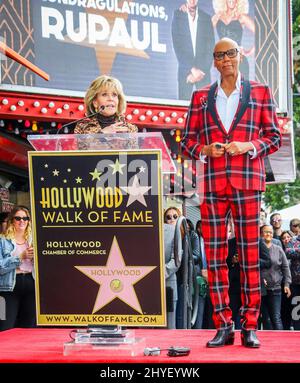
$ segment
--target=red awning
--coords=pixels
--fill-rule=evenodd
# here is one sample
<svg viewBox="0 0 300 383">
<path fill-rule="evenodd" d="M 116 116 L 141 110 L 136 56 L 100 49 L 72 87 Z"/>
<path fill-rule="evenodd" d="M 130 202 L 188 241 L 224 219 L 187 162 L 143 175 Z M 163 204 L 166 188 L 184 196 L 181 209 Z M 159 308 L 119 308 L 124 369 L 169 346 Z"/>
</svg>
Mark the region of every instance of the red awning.
<svg viewBox="0 0 300 383">
<path fill-rule="evenodd" d="M 31 148 L 30 144 L 23 143 L 16 140 L 12 140 L 11 138 L 7 138 L 6 135 L 2 135 L 0 130 L 0 162 L 5 163 L 12 166 L 26 170 L 28 170 L 28 166 L 27 153 Z"/>
</svg>

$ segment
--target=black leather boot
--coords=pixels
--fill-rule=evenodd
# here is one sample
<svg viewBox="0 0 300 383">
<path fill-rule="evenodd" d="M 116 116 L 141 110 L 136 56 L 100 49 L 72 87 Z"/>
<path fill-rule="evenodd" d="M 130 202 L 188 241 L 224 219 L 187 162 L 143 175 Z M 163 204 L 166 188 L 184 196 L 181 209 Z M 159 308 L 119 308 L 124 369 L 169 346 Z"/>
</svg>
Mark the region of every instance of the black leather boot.
<svg viewBox="0 0 300 383">
<path fill-rule="evenodd" d="M 260 343 L 258 339 L 257 340 L 256 331 L 254 330 L 248 330 L 242 329 L 241 332 L 241 341 L 243 346 L 251 348 L 258 348 L 260 347 Z"/>
<path fill-rule="evenodd" d="M 208 344 L 206 345 L 208 348 L 221 347 L 227 345 L 233 345 L 234 341 L 234 332 L 232 326 L 230 328 L 224 329 L 219 329 L 216 334 L 214 338 L 210 341 L 206 343 Z"/>
</svg>

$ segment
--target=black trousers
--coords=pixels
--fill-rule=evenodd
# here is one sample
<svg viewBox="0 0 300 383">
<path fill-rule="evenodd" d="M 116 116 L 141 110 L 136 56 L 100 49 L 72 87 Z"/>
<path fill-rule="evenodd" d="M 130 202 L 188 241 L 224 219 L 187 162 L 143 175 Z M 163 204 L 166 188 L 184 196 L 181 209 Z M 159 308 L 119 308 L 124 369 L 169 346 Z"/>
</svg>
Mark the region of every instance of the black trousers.
<svg viewBox="0 0 300 383">
<path fill-rule="evenodd" d="M 290 297 L 288 298 L 284 292 L 284 290 L 282 294 L 281 310 L 281 314 L 282 322 L 284 330 L 290 330 L 290 328 L 292 324 L 292 319 L 291 315 L 292 309 L 291 300 L 292 302 L 292 297 Z"/>
<path fill-rule="evenodd" d="M 229 293 L 230 302 L 229 305 L 231 309 L 232 313 L 232 318 L 234 322 L 235 326 L 235 329 L 241 329 L 241 319 L 240 312 L 239 312 L 242 305 L 241 298 L 241 294 L 239 293 Z"/>
<path fill-rule="evenodd" d="M 260 314 L 258 324 L 258 329 L 261 329 L 261 324 L 263 330 L 273 330 L 273 328 L 269 313 L 267 301 L 267 293 L 264 294 L 266 295 L 262 295 L 261 300 Z"/>
<path fill-rule="evenodd" d="M 24 328 L 30 328 L 35 327 L 36 323 L 35 298 L 35 289 L 34 282 L 31 272 L 26 274 L 16 274 L 16 284 L 14 290 L 11 292 L 0 292 L 0 296 L 5 299 L 5 320 L 0 320 L 0 331 L 2 331 L 17 327 Z"/>
<path fill-rule="evenodd" d="M 266 324 L 266 320 L 263 316 L 268 313 L 272 325 L 272 329 L 275 330 L 283 330 L 283 326 L 281 318 L 281 304 L 282 294 L 281 289 L 277 290 L 267 290 L 267 295 L 262 297 L 261 308 L 261 310 L 263 318 L 263 323 L 264 329 L 269 329 Z"/>
</svg>

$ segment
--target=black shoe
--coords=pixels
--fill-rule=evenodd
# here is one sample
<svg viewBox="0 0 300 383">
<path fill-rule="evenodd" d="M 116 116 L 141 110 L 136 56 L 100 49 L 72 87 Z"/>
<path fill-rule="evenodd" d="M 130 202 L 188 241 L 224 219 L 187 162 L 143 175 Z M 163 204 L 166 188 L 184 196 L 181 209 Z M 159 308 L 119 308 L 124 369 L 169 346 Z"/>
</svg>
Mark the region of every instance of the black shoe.
<svg viewBox="0 0 300 383">
<path fill-rule="evenodd" d="M 258 339 L 257 340 L 256 331 L 254 330 L 246 330 L 242 329 L 241 332 L 241 341 L 243 346 L 253 348 L 258 348 L 260 347 L 260 343 Z"/>
<path fill-rule="evenodd" d="M 233 345 L 234 341 L 234 332 L 232 326 L 226 329 L 222 329 L 218 330 L 216 335 L 215 336 L 211 341 L 207 342 L 207 345 L 205 345 L 209 348 L 220 347 L 227 345 Z"/>
</svg>

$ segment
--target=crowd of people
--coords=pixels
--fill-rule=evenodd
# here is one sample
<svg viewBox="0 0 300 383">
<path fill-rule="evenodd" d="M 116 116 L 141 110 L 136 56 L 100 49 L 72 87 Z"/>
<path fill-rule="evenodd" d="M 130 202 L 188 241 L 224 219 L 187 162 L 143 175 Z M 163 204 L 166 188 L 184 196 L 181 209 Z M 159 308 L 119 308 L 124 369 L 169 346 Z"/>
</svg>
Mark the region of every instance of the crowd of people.
<svg viewBox="0 0 300 383">
<path fill-rule="evenodd" d="M 282 230 L 282 219 L 279 213 L 273 213 L 268 220 L 266 212 L 261 208 L 259 255 L 260 262 L 261 300 L 261 305 L 258 325 L 258 329 L 265 330 L 300 330 L 300 321 L 296 312 L 292 315 L 293 310 L 299 302 L 296 297 L 300 297 L 300 219 L 296 218 L 292 219 L 289 224 L 290 230 Z M 206 282 L 199 291 L 199 300 L 197 316 L 192 328 L 199 329 L 215 328 L 212 318 L 212 307 L 208 291 L 207 264 L 201 227 L 201 220 L 197 221 L 195 228 L 191 220 L 187 219 L 191 246 L 192 247 L 195 270 L 201 281 Z M 240 269 L 239 258 L 234 231 L 234 224 L 232 218 L 229 218 L 227 226 L 227 238 L 228 254 L 227 259 L 230 306 L 235 329 L 241 329 L 240 321 L 241 295 Z M 168 313 L 168 328 L 180 328 L 176 306 L 181 305 L 179 291 L 181 287 L 177 283 L 177 276 L 180 272 L 181 263 L 177 262 L 176 267 L 166 273 L 166 285 L 169 286 L 169 280 L 172 280 L 173 298 L 172 306 Z M 172 255 L 175 229 L 178 220 L 182 215 L 179 209 L 175 207 L 169 207 L 164 214 L 165 232 L 173 233 L 165 238 L 168 254 L 168 260 L 174 259 L 175 255 Z M 166 269 L 170 266 L 166 260 Z M 177 258 L 182 262 L 182 255 Z M 169 296 L 167 293 L 167 301 Z"/>
</svg>

